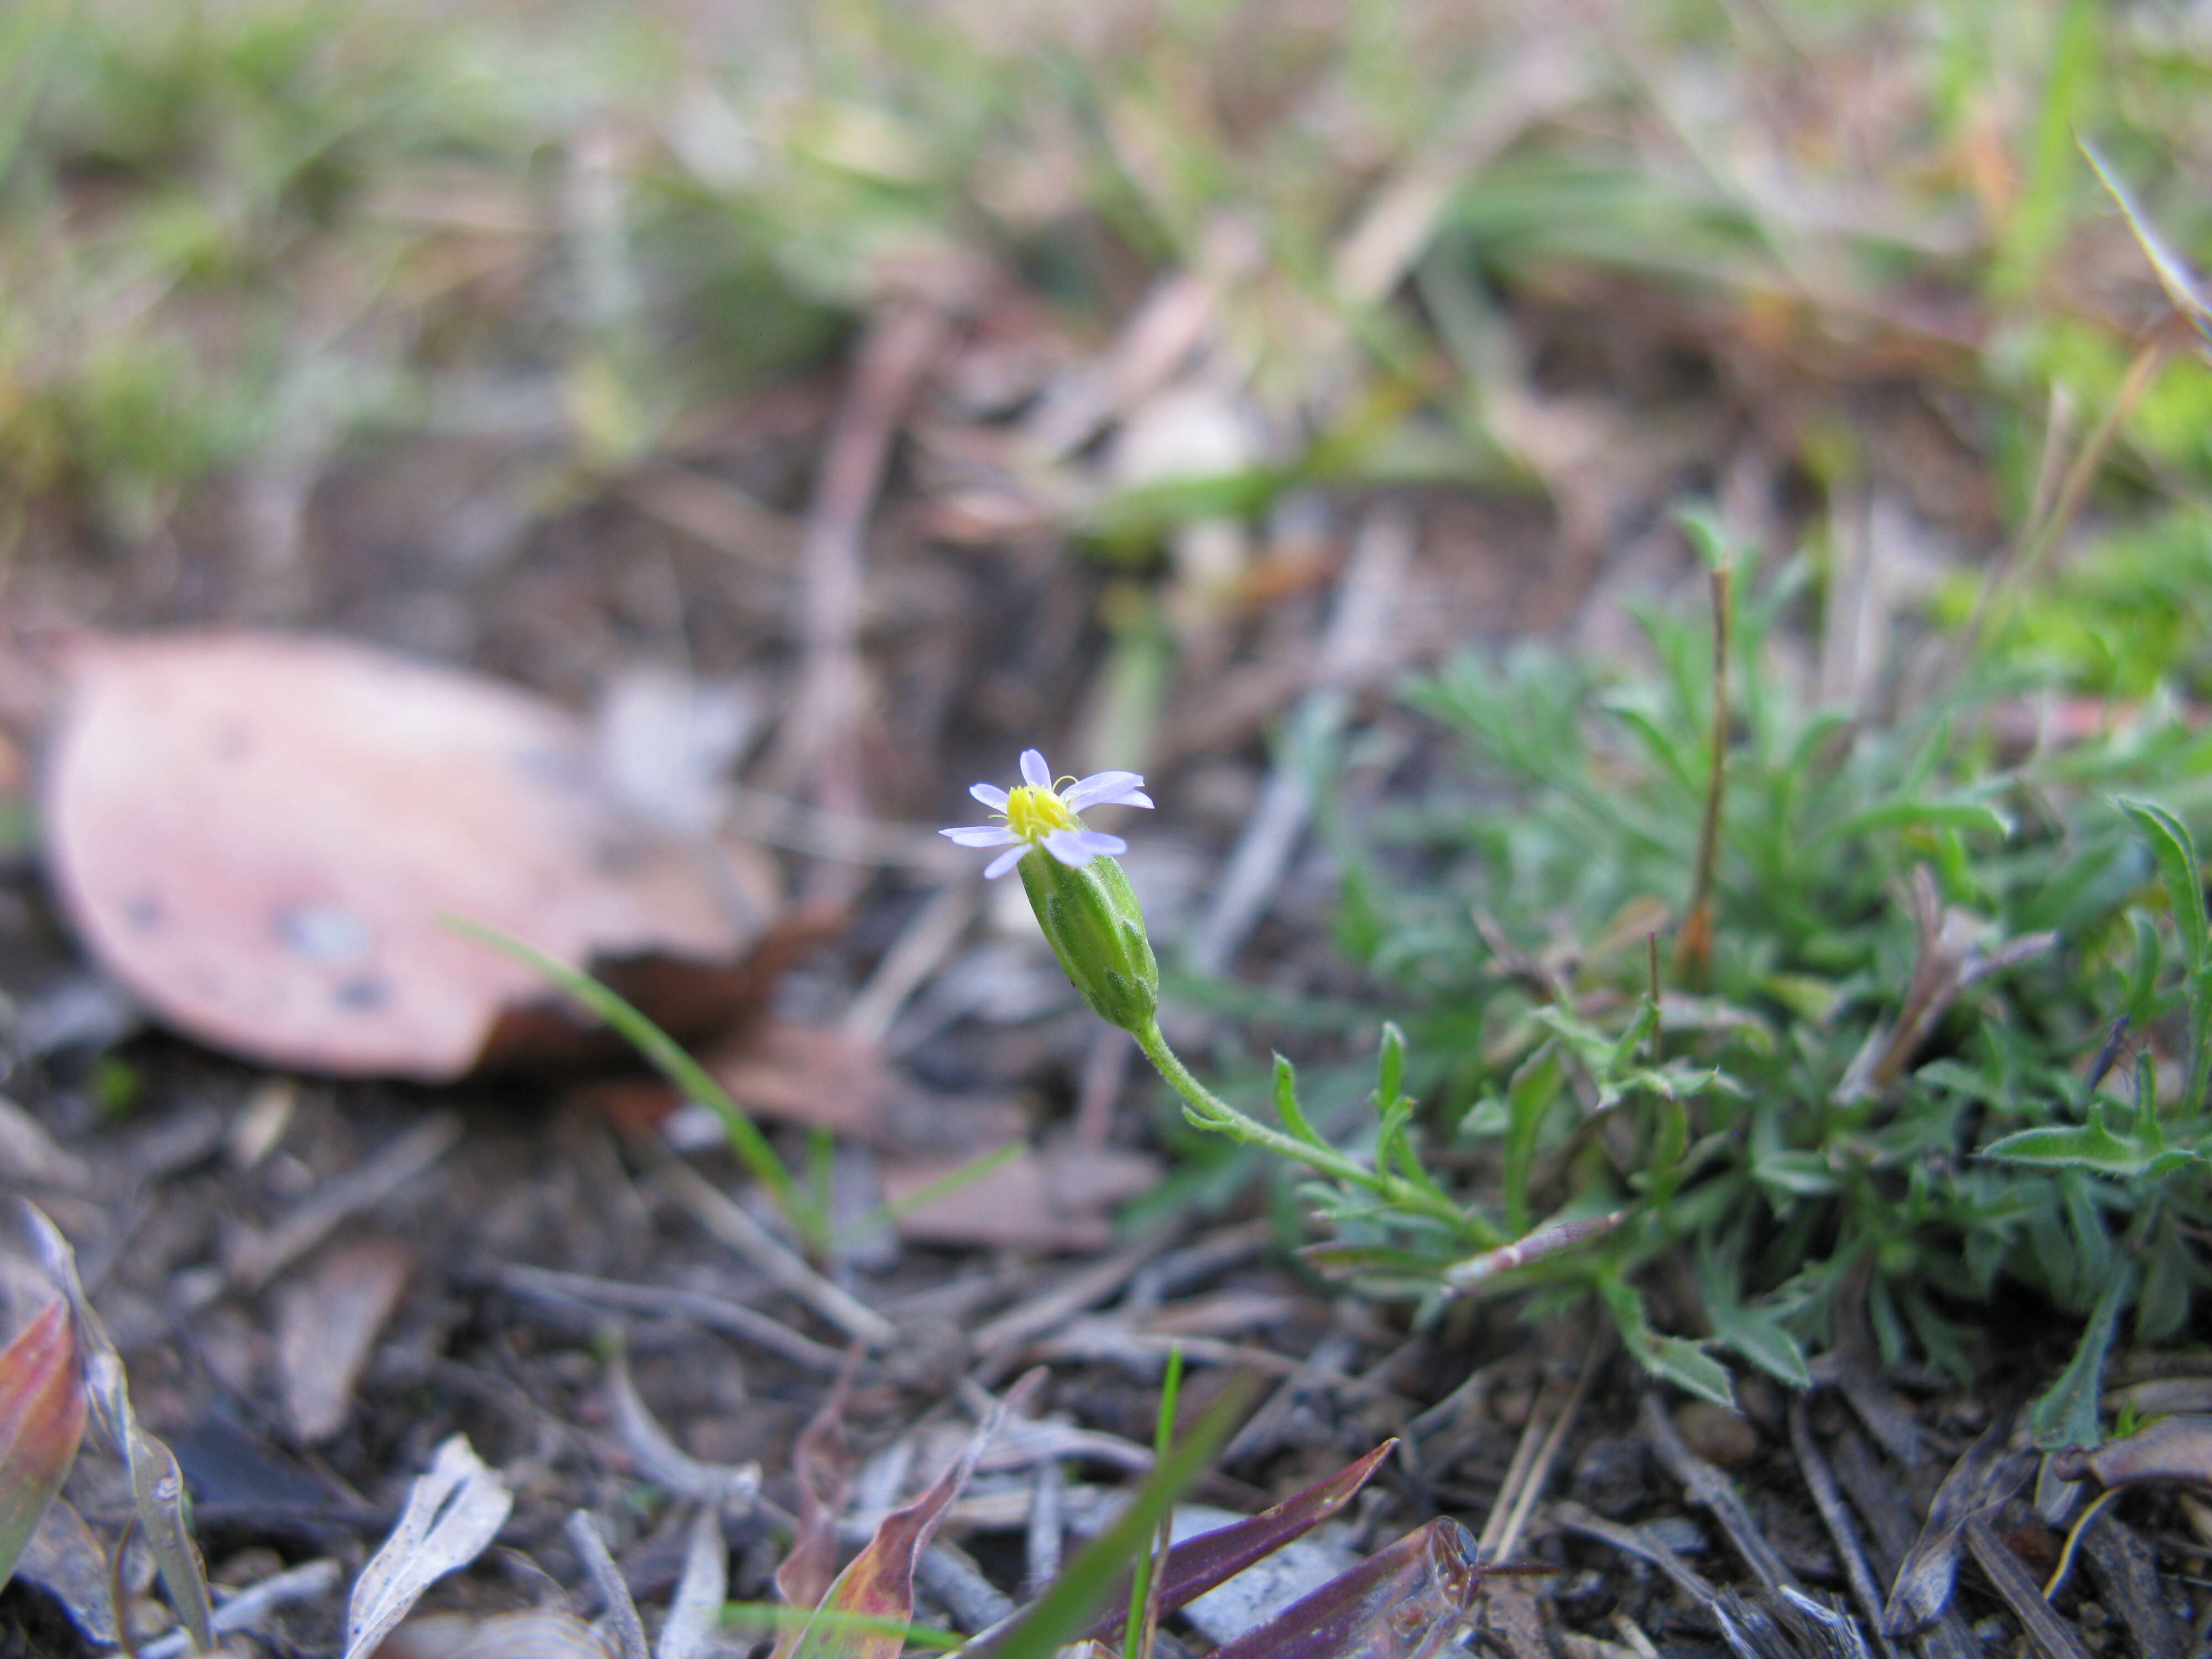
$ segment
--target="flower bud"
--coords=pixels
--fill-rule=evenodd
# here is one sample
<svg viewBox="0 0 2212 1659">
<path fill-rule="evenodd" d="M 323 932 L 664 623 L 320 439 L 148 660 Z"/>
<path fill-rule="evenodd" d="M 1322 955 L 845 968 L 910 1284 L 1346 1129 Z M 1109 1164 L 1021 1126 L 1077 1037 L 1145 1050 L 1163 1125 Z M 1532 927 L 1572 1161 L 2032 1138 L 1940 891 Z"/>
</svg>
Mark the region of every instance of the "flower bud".
<svg viewBox="0 0 2212 1659">
<path fill-rule="evenodd" d="M 1136 895 L 1122 869 L 1113 857 L 1101 854 L 1076 868 L 1040 850 L 1022 859 L 1018 868 L 1028 897 L 1042 930 L 1068 978 L 1096 1013 L 1113 1024 L 1135 1033 L 1152 1025 L 1158 1008 L 1158 970 Z"/>
</svg>

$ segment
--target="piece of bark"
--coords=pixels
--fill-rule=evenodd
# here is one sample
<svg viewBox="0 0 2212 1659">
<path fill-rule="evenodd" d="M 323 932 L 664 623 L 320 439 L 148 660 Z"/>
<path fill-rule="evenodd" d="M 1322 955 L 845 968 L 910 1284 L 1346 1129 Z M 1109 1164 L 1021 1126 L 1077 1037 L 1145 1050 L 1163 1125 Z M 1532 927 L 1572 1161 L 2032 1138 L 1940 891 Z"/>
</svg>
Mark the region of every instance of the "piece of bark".
<svg viewBox="0 0 2212 1659">
<path fill-rule="evenodd" d="M 397 1306 L 415 1266 L 415 1252 L 396 1238 L 367 1238 L 339 1246 L 319 1257 L 304 1276 L 284 1285 L 276 1299 L 276 1354 L 285 1411 L 295 1439 L 302 1445 L 313 1445 L 337 1435 L 350 1412 L 356 1385 L 386 1323 Z"/>
</svg>

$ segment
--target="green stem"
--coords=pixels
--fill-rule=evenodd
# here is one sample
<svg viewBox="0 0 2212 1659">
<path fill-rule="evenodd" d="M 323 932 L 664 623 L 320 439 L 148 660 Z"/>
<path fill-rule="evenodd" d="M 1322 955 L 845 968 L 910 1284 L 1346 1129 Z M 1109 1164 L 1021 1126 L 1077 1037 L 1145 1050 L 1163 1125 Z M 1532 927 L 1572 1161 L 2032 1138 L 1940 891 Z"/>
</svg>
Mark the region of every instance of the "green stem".
<svg viewBox="0 0 2212 1659">
<path fill-rule="evenodd" d="M 1455 1206 L 1401 1177 L 1368 1167 L 1322 1142 L 1304 1140 L 1264 1125 L 1213 1094 L 1179 1060 L 1154 1021 L 1132 1032 L 1146 1056 L 1184 1102 L 1194 1122 L 1310 1167 L 1324 1175 L 1372 1192 L 1401 1208 L 1419 1212 L 1465 1232 L 1471 1219 Z"/>
</svg>

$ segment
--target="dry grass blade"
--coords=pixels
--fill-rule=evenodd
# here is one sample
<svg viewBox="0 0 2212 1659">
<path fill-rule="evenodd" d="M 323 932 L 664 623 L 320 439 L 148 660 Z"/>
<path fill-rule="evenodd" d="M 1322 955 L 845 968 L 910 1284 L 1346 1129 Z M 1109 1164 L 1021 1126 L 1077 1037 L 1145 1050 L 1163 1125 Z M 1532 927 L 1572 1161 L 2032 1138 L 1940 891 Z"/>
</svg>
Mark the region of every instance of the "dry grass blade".
<svg viewBox="0 0 2212 1659">
<path fill-rule="evenodd" d="M 1185 1540 L 1170 1547 L 1158 1580 L 1159 1607 L 1164 1613 L 1179 1609 L 1304 1534 L 1341 1510 L 1399 1442 L 1391 1438 L 1338 1472 L 1309 1486 L 1261 1514 Z M 1122 1615 L 1117 1609 L 1103 1615 L 1085 1632 L 1087 1637 L 1101 1639 L 1117 1626 Z"/>
<path fill-rule="evenodd" d="M 383 1546 L 365 1566 L 355 1585 L 349 1608 L 344 1659 L 368 1659 L 433 1582 L 474 1560 L 489 1545 L 511 1510 L 514 1498 L 503 1481 L 479 1459 L 464 1436 L 454 1435 L 439 1446 L 428 1471 L 413 1483 L 403 1513 Z"/>
<path fill-rule="evenodd" d="M 852 1462 L 842 1418 L 860 1353 L 857 1347 L 850 1352 L 826 1401 L 797 1438 L 792 1460 L 800 1493 L 798 1526 L 790 1551 L 776 1571 L 774 1582 L 779 1596 L 788 1607 L 818 1608 L 836 1574 L 837 1516 L 848 1492 Z M 779 1628 L 771 1659 L 787 1659 L 804 1633 L 803 1625 L 793 1624 Z"/>
<path fill-rule="evenodd" d="M 1844 1505 L 1832 1473 L 1813 1434 L 1802 1397 L 1791 1401 L 1789 1421 L 1791 1443 L 1802 1475 L 1844 1567 L 1851 1592 L 1881 1659 L 1895 1659 L 1895 1649 L 1881 1626 L 1882 1595 L 1871 1570 L 1858 1531 Z"/>
<path fill-rule="evenodd" d="M 1216 1659 L 1419 1659 L 1443 1651 L 1470 1614 L 1486 1571 L 1472 1533 L 1450 1517 L 1437 1517 L 1297 1602 L 1273 1620 L 1217 1650 Z"/>
<path fill-rule="evenodd" d="M 660 1632 L 654 1659 L 711 1659 L 720 1651 L 717 1636 L 727 1590 L 727 1552 L 716 1509 L 703 1505 L 693 1520 L 682 1572 Z"/>
<path fill-rule="evenodd" d="M 702 1503 L 717 1513 L 738 1511 L 750 1502 L 761 1484 L 758 1464 L 735 1466 L 708 1464 L 691 1456 L 675 1443 L 635 1392 L 623 1351 L 618 1346 L 608 1362 L 608 1396 L 612 1425 L 635 1462 L 639 1473 L 674 1492 Z"/>
<path fill-rule="evenodd" d="M 2076 140 L 2104 186 L 2119 207 L 2170 301 L 2208 341 L 2212 341 L 2212 300 L 2209 301 L 2197 276 L 2142 209 L 2127 185 L 2088 139 Z"/>
<path fill-rule="evenodd" d="M 0 1353 L 0 1584 L 4 1584 L 73 1466 L 87 1415 L 86 1396 L 79 1372 L 76 1346 L 66 1299 L 58 1297 Z"/>
</svg>

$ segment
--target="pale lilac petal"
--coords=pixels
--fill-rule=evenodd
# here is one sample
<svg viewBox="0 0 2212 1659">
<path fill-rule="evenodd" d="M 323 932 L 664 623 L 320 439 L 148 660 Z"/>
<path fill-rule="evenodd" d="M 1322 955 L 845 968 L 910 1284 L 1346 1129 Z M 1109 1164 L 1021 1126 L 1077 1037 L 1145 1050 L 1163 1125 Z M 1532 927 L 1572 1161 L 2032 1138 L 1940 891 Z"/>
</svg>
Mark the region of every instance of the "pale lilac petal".
<svg viewBox="0 0 2212 1659">
<path fill-rule="evenodd" d="M 1075 830 L 1053 830 L 1044 836 L 1042 845 L 1058 860 L 1072 867 L 1079 868 L 1088 864 L 1095 854 L 1094 849 L 1086 844 L 1089 836 L 1097 832 Z"/>
<path fill-rule="evenodd" d="M 962 847 L 983 848 L 1006 846 L 1022 839 L 1005 824 L 945 829 L 939 832 Z"/>
<path fill-rule="evenodd" d="M 1070 810 L 1079 811 L 1091 805 L 1116 804 L 1132 793 L 1140 792 L 1144 781 L 1141 775 L 1127 771 L 1107 771 L 1088 776 L 1072 785 L 1063 798 Z"/>
<path fill-rule="evenodd" d="M 1023 842 L 1010 848 L 991 861 L 983 872 L 986 879 L 997 879 L 1012 869 L 1030 850 L 1026 842 Z"/>
<path fill-rule="evenodd" d="M 1046 761 L 1038 750 L 1030 749 L 1024 750 L 1020 757 L 1020 769 L 1026 784 L 1036 788 L 1049 790 L 1052 785 L 1052 775 Z"/>
<path fill-rule="evenodd" d="M 1092 855 L 1117 855 L 1127 851 L 1127 842 L 1121 837 L 1106 833 L 1085 829 L 1073 833 Z"/>
<path fill-rule="evenodd" d="M 1010 801 L 1007 792 L 991 784 L 979 782 L 972 786 L 969 793 L 973 798 L 994 811 L 1005 811 Z"/>
</svg>

